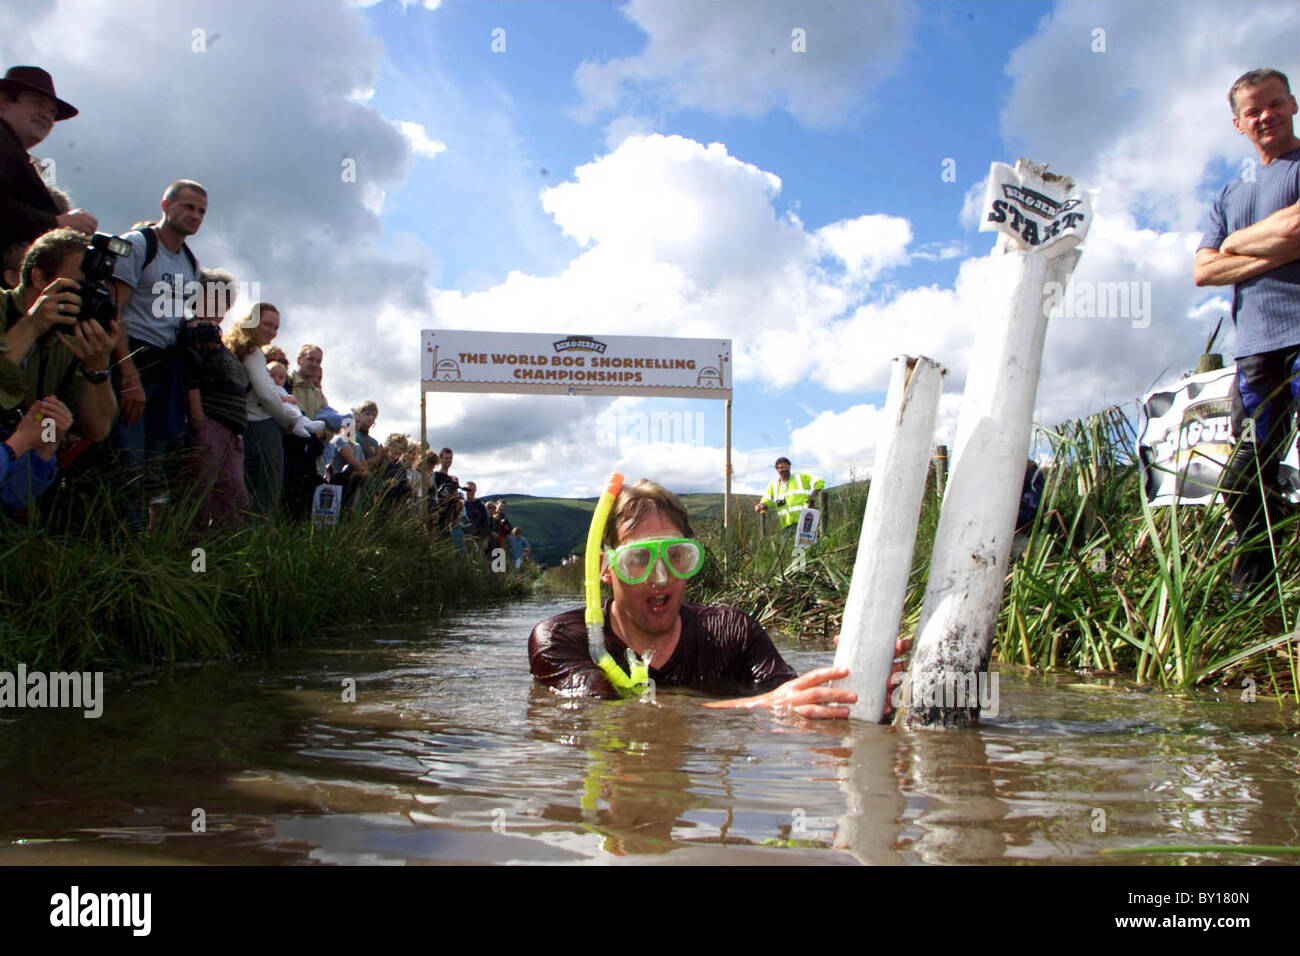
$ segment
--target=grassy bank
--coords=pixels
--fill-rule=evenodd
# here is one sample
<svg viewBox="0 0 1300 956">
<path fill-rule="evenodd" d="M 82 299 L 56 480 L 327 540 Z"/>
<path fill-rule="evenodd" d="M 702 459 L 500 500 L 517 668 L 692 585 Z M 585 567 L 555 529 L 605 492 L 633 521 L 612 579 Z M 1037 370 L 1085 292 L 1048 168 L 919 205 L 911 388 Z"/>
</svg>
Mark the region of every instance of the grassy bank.
<svg viewBox="0 0 1300 956">
<path fill-rule="evenodd" d="M 1010 569 L 993 653 L 1004 664 L 1124 675 L 1164 688 L 1183 690 L 1198 686 L 1223 686 L 1227 694 L 1295 695 L 1297 686 L 1296 602 L 1300 569 L 1296 517 L 1278 527 L 1278 574 L 1250 600 L 1233 605 L 1228 599 L 1233 537 L 1222 506 L 1148 509 L 1144 504 L 1131 429 L 1117 408 L 1101 414 L 1045 433 L 1055 452 L 1038 518 L 1016 547 L 1023 551 Z M 725 543 L 717 523 L 702 529 L 712 557 L 693 588 L 694 599 L 737 605 L 771 627 L 806 639 L 827 640 L 838 632 L 857 548 L 866 486 L 860 483 L 838 487 L 829 507 L 835 519 L 800 568 L 787 541 L 760 530 L 752 514 L 736 513 L 734 534 Z M 916 630 L 939 506 L 933 487 L 927 492 L 900 634 L 910 636 Z"/>
<path fill-rule="evenodd" d="M 32 524 L 0 529 L 0 669 L 12 669 L 20 661 L 35 669 L 65 669 L 258 654 L 309 637 L 328 626 L 438 613 L 450 605 L 529 593 L 532 577 L 515 572 L 493 573 L 485 562 L 453 552 L 448 542 L 433 540 L 406 511 L 387 518 L 348 511 L 333 529 L 286 522 L 254 524 L 242 530 L 195 535 L 189 531 L 188 506 L 181 506 L 151 533 L 133 533 L 113 514 L 110 501 L 95 497 L 75 535 Z"/>
</svg>

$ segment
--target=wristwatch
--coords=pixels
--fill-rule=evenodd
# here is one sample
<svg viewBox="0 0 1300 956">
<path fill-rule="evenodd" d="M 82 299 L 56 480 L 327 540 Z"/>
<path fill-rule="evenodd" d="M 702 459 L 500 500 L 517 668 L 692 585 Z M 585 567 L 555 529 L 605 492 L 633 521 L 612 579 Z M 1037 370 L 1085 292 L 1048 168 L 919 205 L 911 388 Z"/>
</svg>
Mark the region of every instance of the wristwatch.
<svg viewBox="0 0 1300 956">
<path fill-rule="evenodd" d="M 99 371 L 92 372 L 81 366 L 81 375 L 91 384 L 99 384 L 108 380 L 110 376 L 110 372 L 107 368 Z"/>
</svg>

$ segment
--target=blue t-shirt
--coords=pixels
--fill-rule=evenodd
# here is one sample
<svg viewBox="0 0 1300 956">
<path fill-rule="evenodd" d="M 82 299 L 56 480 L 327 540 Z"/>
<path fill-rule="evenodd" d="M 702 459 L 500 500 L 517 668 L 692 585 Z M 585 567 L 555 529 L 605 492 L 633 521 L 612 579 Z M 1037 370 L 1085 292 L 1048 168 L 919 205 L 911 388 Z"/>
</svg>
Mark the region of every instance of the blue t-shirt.
<svg viewBox="0 0 1300 956">
<path fill-rule="evenodd" d="M 1300 259 L 1233 286 L 1232 314 L 1236 330 L 1236 357 L 1240 358 L 1300 344 Z M 1198 248 L 1218 249 L 1229 234 L 1259 221 L 1282 208 L 1300 202 L 1300 148 L 1267 164 L 1254 167 L 1254 182 L 1248 182 L 1240 178 L 1229 183 L 1220 191 L 1205 219 L 1202 238 Z"/>
</svg>

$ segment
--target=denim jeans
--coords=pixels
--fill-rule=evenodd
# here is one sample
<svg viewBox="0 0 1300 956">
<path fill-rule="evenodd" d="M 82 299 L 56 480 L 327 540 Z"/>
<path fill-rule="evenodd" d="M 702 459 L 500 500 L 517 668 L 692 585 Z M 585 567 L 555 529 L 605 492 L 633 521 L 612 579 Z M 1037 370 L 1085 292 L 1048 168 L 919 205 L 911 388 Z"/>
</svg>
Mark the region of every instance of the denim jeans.
<svg viewBox="0 0 1300 956">
<path fill-rule="evenodd" d="M 1237 374 L 1232 391 L 1232 426 L 1237 442 L 1232 456 L 1224 469 L 1221 486 L 1238 541 L 1248 551 L 1269 551 L 1268 542 L 1262 539 L 1270 524 L 1276 525 L 1284 516 L 1278 481 L 1278 466 L 1295 440 L 1295 420 L 1300 388 L 1300 348 L 1292 347 L 1237 359 Z"/>
<path fill-rule="evenodd" d="M 140 418 L 129 426 L 119 422 L 114 425 L 110 437 L 111 446 L 116 450 L 118 463 L 137 471 L 127 481 L 126 509 L 128 518 L 134 527 L 143 527 L 147 516 L 145 501 L 168 494 L 168 473 L 177 474 L 185 443 L 188 421 L 187 403 L 182 372 L 179 361 L 158 362 L 150 368 L 148 379 L 142 381 L 146 407 Z M 164 457 L 168 455 L 173 457 L 164 470 Z"/>
</svg>

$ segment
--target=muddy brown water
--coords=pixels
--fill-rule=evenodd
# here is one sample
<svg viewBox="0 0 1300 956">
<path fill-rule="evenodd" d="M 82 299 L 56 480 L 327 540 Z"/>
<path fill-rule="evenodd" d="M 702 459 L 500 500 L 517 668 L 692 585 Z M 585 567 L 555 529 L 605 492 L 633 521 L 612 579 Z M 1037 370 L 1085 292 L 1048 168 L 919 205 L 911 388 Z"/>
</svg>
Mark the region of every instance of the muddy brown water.
<svg viewBox="0 0 1300 956">
<path fill-rule="evenodd" d="M 538 599 L 461 611 L 435 623 L 342 630 L 262 660 L 172 668 L 129 680 L 108 674 L 102 717 L 86 720 L 79 711 L 0 710 L 0 863 L 744 863 L 1262 863 L 1296 859 L 1252 854 L 1112 856 L 1102 850 L 1170 844 L 1300 844 L 1300 720 L 1293 705 L 1225 698 L 1178 699 L 1140 691 L 1122 681 L 1001 672 L 997 714 L 970 731 L 913 733 L 846 722 L 810 722 L 769 712 L 708 711 L 694 694 L 660 689 L 654 703 L 565 700 L 531 685 L 525 643 L 533 623 L 580 601 Z M 831 663 L 832 651 L 777 639 L 783 653 L 800 672 Z M 355 681 L 355 702 L 344 701 L 345 680 Z"/>
</svg>

